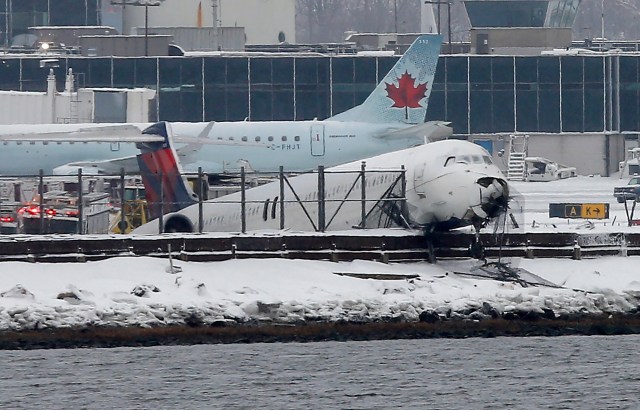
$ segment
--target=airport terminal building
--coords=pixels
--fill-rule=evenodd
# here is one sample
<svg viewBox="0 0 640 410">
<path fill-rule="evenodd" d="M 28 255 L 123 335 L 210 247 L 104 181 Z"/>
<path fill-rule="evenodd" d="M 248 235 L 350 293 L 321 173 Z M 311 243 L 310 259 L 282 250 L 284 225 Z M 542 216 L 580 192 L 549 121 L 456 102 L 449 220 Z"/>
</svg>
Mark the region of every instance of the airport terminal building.
<svg viewBox="0 0 640 410">
<path fill-rule="evenodd" d="M 183 121 L 284 120 L 324 119 L 361 103 L 399 57 L 388 56 L 261 54 L 218 56 L 180 57 L 95 58 L 75 56 L 61 57 L 53 69 L 62 89 L 66 71 L 72 67 L 81 87 L 146 87 L 158 90 L 151 120 Z M 496 134 L 504 136 L 514 133 L 566 135 L 600 135 L 629 134 L 635 139 L 640 130 L 640 54 L 598 54 L 580 55 L 501 56 L 495 55 L 444 55 L 440 58 L 426 118 L 451 121 L 456 135 L 478 137 Z M 0 62 L 0 90 L 43 91 L 50 67 L 40 68 L 42 57 L 24 56 L 5 56 Z"/>
</svg>

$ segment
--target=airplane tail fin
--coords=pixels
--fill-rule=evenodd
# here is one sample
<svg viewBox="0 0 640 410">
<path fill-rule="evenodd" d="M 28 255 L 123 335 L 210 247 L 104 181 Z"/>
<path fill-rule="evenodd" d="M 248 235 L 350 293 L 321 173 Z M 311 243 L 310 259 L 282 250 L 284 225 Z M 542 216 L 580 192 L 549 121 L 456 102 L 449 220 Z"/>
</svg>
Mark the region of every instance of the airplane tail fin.
<svg viewBox="0 0 640 410">
<path fill-rule="evenodd" d="M 156 218 L 163 214 L 177 211 L 197 202 L 197 196 L 193 191 L 183 173 L 177 154 L 171 143 L 172 137 L 170 125 L 165 122 L 159 122 L 145 129 L 142 133 L 149 135 L 158 135 L 165 138 L 160 142 L 145 142 L 136 144 L 141 152 L 137 157 L 139 167 L 145 190 L 146 197 L 151 217 Z"/>
<path fill-rule="evenodd" d="M 419 36 L 364 102 L 360 105 L 329 118 L 336 121 L 361 121 L 383 123 L 399 122 L 413 124 L 424 123 L 428 102 L 432 87 L 442 41 L 442 35 L 429 34 Z"/>
</svg>

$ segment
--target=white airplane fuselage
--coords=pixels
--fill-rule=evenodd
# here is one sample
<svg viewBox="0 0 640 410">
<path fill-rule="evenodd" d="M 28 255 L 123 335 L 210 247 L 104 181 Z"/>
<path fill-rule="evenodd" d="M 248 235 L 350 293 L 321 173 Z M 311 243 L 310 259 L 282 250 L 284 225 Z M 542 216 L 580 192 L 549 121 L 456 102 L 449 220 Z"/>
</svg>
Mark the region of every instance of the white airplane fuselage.
<svg viewBox="0 0 640 410">
<path fill-rule="evenodd" d="M 371 200 L 382 198 L 399 174 L 402 164 L 406 171 L 406 220 L 409 225 L 430 229 L 450 229 L 471 224 L 480 224 L 488 218 L 492 218 L 505 208 L 508 198 L 508 189 L 506 181 L 500 170 L 492 163 L 488 152 L 478 145 L 465 141 L 447 140 L 376 156 L 365 160 L 367 171 L 386 171 L 366 174 L 366 197 Z M 333 220 L 327 225 L 326 230 L 344 230 L 360 224 L 362 215 L 361 189 L 359 184 L 353 185 L 363 161 L 356 161 L 327 169 L 325 173 L 325 193 L 326 221 Z M 317 229 L 318 216 L 318 176 L 314 174 L 306 174 L 288 179 L 293 191 L 286 184 L 284 193 L 285 203 L 285 228 L 306 231 Z M 246 230 L 280 229 L 280 182 L 274 182 L 246 190 Z M 241 192 L 203 202 L 203 232 L 237 232 L 241 230 Z M 163 216 L 163 230 L 169 232 L 199 232 L 199 204 Z M 159 232 L 159 221 L 155 220 L 136 229 L 133 233 L 152 234 Z M 368 213 L 374 205 L 375 201 L 368 201 L 366 207 Z M 295 194 L 301 199 L 309 216 L 295 198 Z"/>
<path fill-rule="evenodd" d="M 201 166 L 206 173 L 238 172 L 241 166 L 261 172 L 277 172 L 280 165 L 284 165 L 287 172 L 299 172 L 311 170 L 321 165 L 330 166 L 424 143 L 424 137 L 377 137 L 386 132 L 407 127 L 403 124 L 388 124 L 357 122 L 326 121 L 227 122 L 215 123 L 202 143 L 180 144 L 181 136 L 194 140 L 208 123 L 172 123 L 174 139 L 183 168 L 194 173 Z M 109 165 L 108 161 L 126 157 L 134 157 L 139 152 L 134 143 L 110 142 L 3 141 L 0 147 L 0 175 L 36 175 L 41 168 L 45 175 L 50 174 L 64 175 L 77 173 L 80 167 L 85 174 L 98 173 L 118 173 L 122 164 Z M 77 129 L 79 125 L 25 125 L 20 127 L 21 132 L 34 132 L 49 130 Z M 144 129 L 148 124 L 136 124 L 139 128 Z M 135 168 L 135 160 L 130 163 Z"/>
</svg>

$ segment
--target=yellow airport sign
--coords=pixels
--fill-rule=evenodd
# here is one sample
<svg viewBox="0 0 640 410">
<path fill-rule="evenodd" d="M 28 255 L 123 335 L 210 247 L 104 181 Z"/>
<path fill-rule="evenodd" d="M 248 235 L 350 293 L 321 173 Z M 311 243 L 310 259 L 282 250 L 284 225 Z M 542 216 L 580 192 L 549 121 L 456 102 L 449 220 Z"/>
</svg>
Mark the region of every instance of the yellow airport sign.
<svg viewBox="0 0 640 410">
<path fill-rule="evenodd" d="M 549 203 L 549 217 L 584 219 L 609 219 L 609 203 Z"/>
<path fill-rule="evenodd" d="M 582 208 L 581 213 L 583 219 L 608 219 L 608 212 L 609 214 L 608 204 L 600 203 L 593 204 L 582 204 Z"/>
</svg>

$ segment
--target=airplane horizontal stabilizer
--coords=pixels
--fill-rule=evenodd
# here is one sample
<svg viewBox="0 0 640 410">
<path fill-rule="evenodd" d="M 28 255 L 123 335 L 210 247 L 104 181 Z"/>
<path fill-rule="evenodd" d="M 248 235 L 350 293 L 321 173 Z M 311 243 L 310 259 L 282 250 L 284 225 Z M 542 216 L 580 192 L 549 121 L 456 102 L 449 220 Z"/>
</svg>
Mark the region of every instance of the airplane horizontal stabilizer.
<svg viewBox="0 0 640 410">
<path fill-rule="evenodd" d="M 77 175 L 79 169 L 81 169 L 83 175 L 118 175 L 123 169 L 126 174 L 138 173 L 139 169 L 137 160 L 137 156 L 130 156 L 120 158 L 107 160 L 74 162 L 59 166 L 53 169 L 53 175 Z"/>
<path fill-rule="evenodd" d="M 425 143 L 448 139 L 453 133 L 453 129 L 449 126 L 451 122 L 439 121 L 430 121 L 426 123 L 399 129 L 377 135 L 374 137 L 381 138 L 424 138 Z"/>
</svg>

